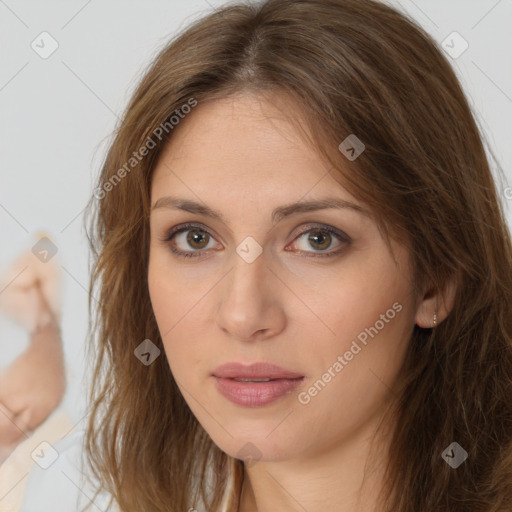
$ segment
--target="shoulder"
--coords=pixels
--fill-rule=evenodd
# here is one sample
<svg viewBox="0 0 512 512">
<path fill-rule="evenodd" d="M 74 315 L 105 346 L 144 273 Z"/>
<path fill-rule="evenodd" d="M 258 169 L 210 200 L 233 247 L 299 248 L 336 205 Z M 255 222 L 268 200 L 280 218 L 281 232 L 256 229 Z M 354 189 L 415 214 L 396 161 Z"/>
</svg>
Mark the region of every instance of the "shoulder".
<svg viewBox="0 0 512 512">
<path fill-rule="evenodd" d="M 91 483 L 92 477 L 86 472 L 83 460 L 85 431 L 81 430 L 63 437 L 52 445 L 48 443 L 42 443 L 38 451 L 34 450 L 33 457 L 36 463 L 28 475 L 28 479 L 20 512 L 73 512 L 99 510 L 107 512 L 119 512 L 114 504 L 108 507 L 111 496 L 104 493 L 98 495 L 93 502 L 91 500 L 96 489 Z"/>
</svg>

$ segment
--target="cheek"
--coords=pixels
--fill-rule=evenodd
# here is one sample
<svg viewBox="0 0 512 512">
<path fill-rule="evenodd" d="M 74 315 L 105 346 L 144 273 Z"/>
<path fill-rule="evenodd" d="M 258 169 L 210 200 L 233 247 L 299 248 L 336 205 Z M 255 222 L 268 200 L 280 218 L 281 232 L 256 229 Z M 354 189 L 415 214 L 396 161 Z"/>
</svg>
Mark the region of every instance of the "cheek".
<svg viewBox="0 0 512 512">
<path fill-rule="evenodd" d="M 172 341 L 176 339 L 176 333 L 180 325 L 177 321 L 184 315 L 183 306 L 183 301 L 179 299 L 181 295 L 182 300 L 184 295 L 179 293 L 180 287 L 175 280 L 169 278 L 169 271 L 164 269 L 159 263 L 157 257 L 151 256 L 148 270 L 148 286 L 152 307 L 160 334 L 168 360 L 172 370 L 175 363 L 178 362 L 181 356 L 179 348 L 187 346 Z"/>
<path fill-rule="evenodd" d="M 201 280 L 191 279 L 178 270 L 179 266 L 170 264 L 169 257 L 166 251 L 159 247 L 151 248 L 148 269 L 148 287 L 153 310 L 164 342 L 164 344 L 180 324 L 187 321 L 187 316 L 194 313 L 194 307 L 199 302 L 201 295 L 204 295 L 204 286 L 193 285 Z"/>
<path fill-rule="evenodd" d="M 301 418 L 304 430 L 317 433 L 319 438 L 332 436 L 342 438 L 358 430 L 379 411 L 388 398 L 393 397 L 393 384 L 399 373 L 413 328 L 413 308 L 406 300 L 408 295 L 399 287 L 392 290 L 384 287 L 373 290 L 371 295 L 361 294 L 346 300 L 340 297 L 337 305 L 330 308 L 341 312 L 337 321 L 333 314 L 330 326 L 336 332 L 314 348 L 303 346 L 300 353 L 308 354 L 310 377 L 298 400 L 303 407 Z M 322 423 L 312 418 L 325 418 Z"/>
<path fill-rule="evenodd" d="M 402 257 L 398 266 L 391 257 L 374 257 L 377 251 L 369 251 L 358 258 L 352 259 L 335 278 L 318 281 L 317 293 L 308 295 L 307 302 L 313 311 L 318 311 L 318 321 L 302 323 L 309 332 L 301 337 L 305 344 L 301 349 L 303 354 L 309 350 L 314 368 L 313 380 L 324 377 L 329 383 L 330 392 L 324 394 L 324 398 L 336 399 L 341 395 L 357 409 L 365 402 L 369 405 L 388 391 L 383 383 L 392 383 L 400 368 L 414 325 L 414 304 L 409 277 L 409 268 Z M 323 339 L 322 343 L 316 343 L 314 352 L 306 341 L 314 337 Z M 328 370 L 336 374 L 336 378 L 329 380 Z"/>
<path fill-rule="evenodd" d="M 405 317 L 403 313 L 397 314 L 392 304 L 399 303 L 404 310 L 410 301 L 411 291 L 408 266 L 402 261 L 397 265 L 383 247 L 378 246 L 352 255 L 335 265 L 329 267 L 300 265 L 287 266 L 294 276 L 293 291 L 303 305 L 297 322 L 309 330 L 317 332 L 317 336 L 331 341 L 335 344 L 351 339 L 364 329 L 374 325 L 389 310 L 387 317 Z M 288 275 L 288 281 L 292 282 Z"/>
<path fill-rule="evenodd" d="M 181 382 L 186 382 L 192 368 L 199 369 L 204 362 L 204 335 L 200 331 L 200 327 L 197 318 L 201 317 L 201 299 L 205 292 L 204 288 L 198 289 L 189 286 L 182 277 L 177 275 L 167 267 L 158 264 L 158 259 L 154 258 L 150 262 L 148 270 L 148 287 L 153 310 L 170 368 L 176 379 Z"/>
</svg>

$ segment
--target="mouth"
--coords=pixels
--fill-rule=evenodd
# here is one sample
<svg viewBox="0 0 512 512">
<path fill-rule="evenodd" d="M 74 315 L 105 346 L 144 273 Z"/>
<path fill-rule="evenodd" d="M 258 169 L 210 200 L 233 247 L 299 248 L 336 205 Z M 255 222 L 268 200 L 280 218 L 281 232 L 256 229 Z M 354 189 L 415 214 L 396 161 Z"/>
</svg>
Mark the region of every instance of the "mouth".
<svg viewBox="0 0 512 512">
<path fill-rule="evenodd" d="M 277 380 L 279 380 L 280 379 L 262 378 L 258 379 L 256 378 L 250 379 L 252 378 L 240 378 L 236 377 L 238 378 L 232 378 L 232 380 L 235 380 L 241 382 L 267 382 Z"/>
<path fill-rule="evenodd" d="M 234 404 L 249 407 L 260 407 L 271 403 L 287 395 L 303 382 L 304 376 L 268 363 L 256 363 L 249 365 L 244 365 L 240 363 L 228 363 L 218 368 L 212 373 L 218 392 Z"/>
</svg>

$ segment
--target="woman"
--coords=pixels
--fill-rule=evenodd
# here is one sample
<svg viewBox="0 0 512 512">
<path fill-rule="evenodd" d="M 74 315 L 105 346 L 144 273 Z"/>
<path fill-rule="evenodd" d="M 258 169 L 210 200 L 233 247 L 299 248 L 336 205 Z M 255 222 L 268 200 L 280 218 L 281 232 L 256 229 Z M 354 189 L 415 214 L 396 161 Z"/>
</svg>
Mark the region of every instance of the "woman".
<svg viewBox="0 0 512 512">
<path fill-rule="evenodd" d="M 92 471 L 122 510 L 296 511 L 512 511 L 512 283 L 510 238 L 477 125 L 450 64 L 428 35 L 404 15 L 374 0 L 269 0 L 261 4 L 227 6 L 199 20 L 163 49 L 143 78 L 131 100 L 108 153 L 91 205 L 90 241 L 95 255 L 90 294 L 98 300 L 96 321 L 90 416 L 86 447 Z"/>
</svg>

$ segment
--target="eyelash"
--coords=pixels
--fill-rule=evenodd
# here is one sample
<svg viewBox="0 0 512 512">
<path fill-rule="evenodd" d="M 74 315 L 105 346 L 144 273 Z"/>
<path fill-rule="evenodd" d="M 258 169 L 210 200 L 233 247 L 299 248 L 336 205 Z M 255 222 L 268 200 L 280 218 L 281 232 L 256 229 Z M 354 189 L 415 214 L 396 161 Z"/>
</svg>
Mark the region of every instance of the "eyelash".
<svg viewBox="0 0 512 512">
<path fill-rule="evenodd" d="M 204 251 L 202 250 L 186 252 L 175 249 L 171 242 L 175 236 L 183 232 L 194 229 L 207 233 L 210 237 L 214 238 L 209 231 L 198 224 L 187 223 L 175 227 L 170 230 L 162 241 L 168 243 L 171 251 L 180 257 L 201 257 Z M 294 241 L 301 237 L 305 234 L 315 230 L 321 232 L 333 235 L 341 241 L 348 245 L 353 241 L 345 234 L 329 226 L 322 226 L 316 225 L 314 226 L 308 225 L 306 229 L 297 235 Z M 333 257 L 338 255 L 344 251 L 345 247 L 332 252 L 326 253 L 319 253 L 312 256 L 306 256 L 315 258 L 320 257 Z M 311 251 L 304 251 L 309 253 Z"/>
</svg>

